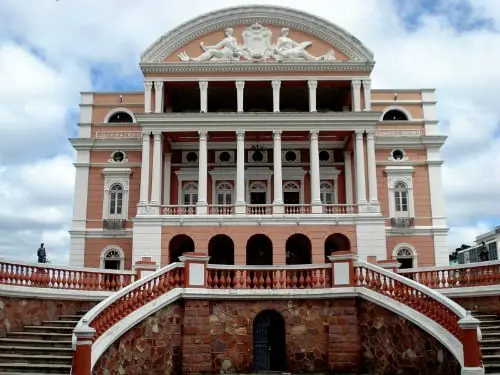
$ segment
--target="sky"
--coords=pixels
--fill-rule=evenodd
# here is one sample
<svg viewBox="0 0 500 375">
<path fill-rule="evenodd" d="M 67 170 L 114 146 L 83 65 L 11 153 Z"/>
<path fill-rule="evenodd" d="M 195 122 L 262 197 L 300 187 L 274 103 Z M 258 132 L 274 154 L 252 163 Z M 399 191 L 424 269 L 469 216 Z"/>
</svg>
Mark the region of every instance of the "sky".
<svg viewBox="0 0 500 375">
<path fill-rule="evenodd" d="M 138 65 L 140 54 L 161 35 L 185 21 L 219 8 L 247 4 L 269 4 L 287 6 L 320 16 L 348 30 L 375 53 L 376 65 L 372 77 L 372 88 L 436 88 L 441 132 L 449 137 L 441 152 L 444 159 L 443 174 L 451 251 L 463 243 L 473 243 L 475 236 L 500 224 L 500 72 L 498 65 L 500 54 L 500 1 L 486 0 L 319 0 L 299 1 L 189 0 L 189 6 L 184 2 L 161 0 L 1 0 L 0 5 L 0 257 L 36 262 L 36 251 L 41 241 L 46 244 L 49 260 L 56 264 L 67 264 L 69 255 L 69 230 L 71 226 L 75 153 L 67 139 L 76 135 L 79 91 L 141 90 L 143 86 Z"/>
</svg>

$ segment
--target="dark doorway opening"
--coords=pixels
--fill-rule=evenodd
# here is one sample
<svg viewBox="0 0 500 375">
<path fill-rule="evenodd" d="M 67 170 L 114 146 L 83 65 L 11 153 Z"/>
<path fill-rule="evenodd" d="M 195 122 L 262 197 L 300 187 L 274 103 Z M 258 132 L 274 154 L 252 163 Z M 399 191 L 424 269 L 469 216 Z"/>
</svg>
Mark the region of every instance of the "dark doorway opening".
<svg viewBox="0 0 500 375">
<path fill-rule="evenodd" d="M 179 256 L 187 252 L 194 252 L 195 249 L 194 242 L 188 235 L 180 234 L 175 236 L 170 240 L 169 247 L 169 263 L 179 262 Z"/>
<path fill-rule="evenodd" d="M 291 204 L 299 204 L 300 202 L 300 193 L 298 192 L 284 192 L 283 194 L 284 204 L 288 205 Z"/>
<path fill-rule="evenodd" d="M 413 268 L 413 258 L 408 258 L 398 257 L 397 260 L 400 264 L 399 270 L 400 269 L 409 269 Z"/>
<path fill-rule="evenodd" d="M 251 192 L 250 195 L 251 204 L 262 204 L 262 205 L 266 204 L 266 193 L 264 192 Z"/>
<path fill-rule="evenodd" d="M 297 233 L 289 237 L 286 242 L 286 264 L 288 265 L 311 264 L 311 243 L 308 237 L 302 234 Z"/>
<path fill-rule="evenodd" d="M 104 263 L 104 268 L 108 270 L 120 270 L 121 262 L 120 260 L 105 260 Z"/>
<path fill-rule="evenodd" d="M 339 251 L 350 251 L 351 247 L 349 239 L 344 234 L 336 233 L 329 236 L 325 241 L 324 247 L 325 257 L 325 262 L 329 263 L 328 257 L 333 253 Z"/>
<path fill-rule="evenodd" d="M 264 310 L 255 317 L 253 325 L 253 366 L 255 371 L 281 371 L 286 370 L 286 340 L 285 323 L 283 317 L 278 312 L 271 310 Z"/>
<path fill-rule="evenodd" d="M 273 265 L 273 248 L 272 241 L 266 235 L 260 234 L 256 234 L 250 238 L 247 242 L 246 251 L 246 265 Z"/>
<path fill-rule="evenodd" d="M 234 243 L 231 238 L 224 234 L 220 234 L 211 238 L 208 245 L 208 253 L 210 257 L 209 262 L 210 264 L 225 265 L 234 265 Z M 230 270 L 217 270 L 212 273 L 212 282 L 214 286 L 222 288 L 234 286 L 234 271 Z"/>
</svg>

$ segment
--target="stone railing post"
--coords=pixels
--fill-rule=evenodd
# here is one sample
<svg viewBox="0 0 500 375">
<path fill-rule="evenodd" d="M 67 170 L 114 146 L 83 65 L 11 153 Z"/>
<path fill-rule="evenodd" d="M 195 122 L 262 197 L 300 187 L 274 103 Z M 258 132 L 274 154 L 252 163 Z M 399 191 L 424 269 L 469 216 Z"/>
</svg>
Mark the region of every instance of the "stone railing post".
<svg viewBox="0 0 500 375">
<path fill-rule="evenodd" d="M 76 337 L 76 347 L 73 365 L 72 374 L 75 375 L 91 375 L 91 357 L 93 338 L 95 334 L 95 329 L 91 327 L 87 324 L 88 322 L 84 320 L 83 322 L 84 324 L 74 330 L 74 334 Z"/>
<path fill-rule="evenodd" d="M 185 276 L 184 276 L 186 288 L 203 288 L 207 287 L 207 265 L 210 257 L 204 254 L 197 253 L 191 252 L 193 253 L 185 253 L 179 257 L 179 260 L 184 263 L 185 267 L 184 268 Z"/>
<path fill-rule="evenodd" d="M 397 273 L 398 270 L 401 264 L 396 260 L 379 260 L 381 261 L 377 261 L 377 265 L 382 268 L 393 272 Z"/>
<path fill-rule="evenodd" d="M 136 261 L 134 265 L 134 269 L 136 273 L 136 280 L 138 280 L 145 277 L 154 272 L 158 269 L 158 265 L 157 263 L 153 261 L 151 256 L 142 256 L 140 260 Z"/>
<path fill-rule="evenodd" d="M 462 339 L 464 363 L 461 374 L 463 375 L 484 374 L 479 343 L 478 330 L 480 321 L 472 316 L 470 311 L 467 311 L 466 317 L 461 319 L 458 323 L 462 330 Z"/>
<path fill-rule="evenodd" d="M 355 286 L 354 284 L 355 276 L 354 263 L 357 259 L 357 255 L 354 254 L 349 251 L 336 251 L 331 255 L 327 257 L 332 263 L 332 287 L 344 287 Z"/>
</svg>

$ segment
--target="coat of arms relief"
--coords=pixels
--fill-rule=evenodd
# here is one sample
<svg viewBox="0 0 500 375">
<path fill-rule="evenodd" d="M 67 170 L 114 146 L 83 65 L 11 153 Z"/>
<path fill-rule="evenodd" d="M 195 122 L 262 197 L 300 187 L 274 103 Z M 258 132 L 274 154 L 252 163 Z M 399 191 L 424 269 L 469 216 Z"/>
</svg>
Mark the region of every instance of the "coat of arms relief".
<svg viewBox="0 0 500 375">
<path fill-rule="evenodd" d="M 203 53 L 197 57 L 190 57 L 184 52 L 180 53 L 178 56 L 181 61 L 261 61 L 274 60 L 279 62 L 286 61 L 331 61 L 336 60 L 335 54 L 333 50 L 322 56 L 313 56 L 306 50 L 312 45 L 312 41 L 298 42 L 290 38 L 290 30 L 287 28 L 282 28 L 276 44 L 272 44 L 272 30 L 257 23 L 243 30 L 242 35 L 243 44 L 239 45 L 234 35 L 234 29 L 230 28 L 226 28 L 224 32 L 225 37 L 215 45 L 207 46 L 202 42 L 200 44 Z"/>
</svg>

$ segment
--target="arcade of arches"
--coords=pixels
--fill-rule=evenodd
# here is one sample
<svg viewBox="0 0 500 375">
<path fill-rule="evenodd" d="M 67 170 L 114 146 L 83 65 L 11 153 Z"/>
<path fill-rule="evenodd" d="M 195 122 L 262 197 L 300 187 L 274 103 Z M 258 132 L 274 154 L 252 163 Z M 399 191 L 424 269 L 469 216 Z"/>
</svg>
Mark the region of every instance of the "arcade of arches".
<svg viewBox="0 0 500 375">
<path fill-rule="evenodd" d="M 248 239 L 246 246 L 246 265 L 273 265 L 273 242 L 266 234 L 255 234 Z M 308 236 L 300 233 L 295 233 L 288 237 L 285 244 L 286 260 L 286 265 L 312 264 L 312 246 L 311 241 Z M 210 239 L 208 243 L 208 254 L 210 258 L 209 263 L 230 265 L 235 264 L 235 246 L 233 240 L 228 235 L 222 234 L 217 234 Z M 195 244 L 192 238 L 184 234 L 178 234 L 171 238 L 168 245 L 169 259 L 169 263 L 180 261 L 178 257 L 187 252 L 196 252 Z M 334 233 L 325 238 L 324 243 L 324 256 L 325 262 L 328 262 L 328 256 L 339 251 L 347 251 L 351 249 L 351 244 L 349 240 L 345 235 L 338 233 Z"/>
</svg>

